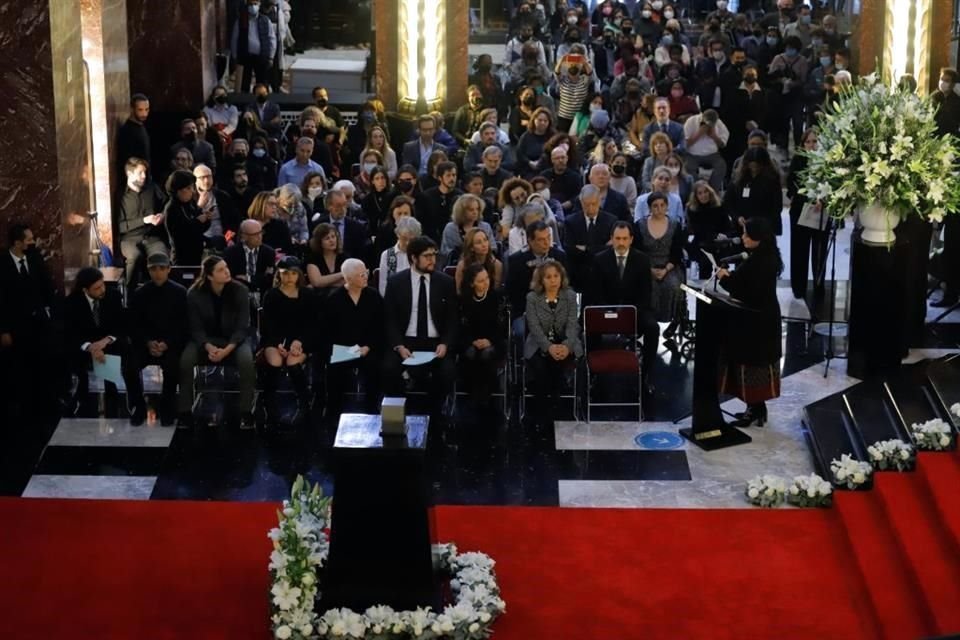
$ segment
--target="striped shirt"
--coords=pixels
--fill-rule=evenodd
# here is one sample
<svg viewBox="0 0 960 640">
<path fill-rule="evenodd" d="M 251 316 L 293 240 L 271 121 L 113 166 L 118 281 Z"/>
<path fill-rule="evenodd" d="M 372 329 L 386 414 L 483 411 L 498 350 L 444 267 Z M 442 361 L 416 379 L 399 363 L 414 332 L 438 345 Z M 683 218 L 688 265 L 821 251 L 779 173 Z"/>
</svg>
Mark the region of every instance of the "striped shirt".
<svg viewBox="0 0 960 640">
<path fill-rule="evenodd" d="M 588 94 L 591 86 L 591 77 L 581 74 L 574 78 L 564 74 L 559 76 L 559 102 L 557 114 L 559 118 L 563 118 L 572 120 L 581 107 L 585 98 Z"/>
</svg>

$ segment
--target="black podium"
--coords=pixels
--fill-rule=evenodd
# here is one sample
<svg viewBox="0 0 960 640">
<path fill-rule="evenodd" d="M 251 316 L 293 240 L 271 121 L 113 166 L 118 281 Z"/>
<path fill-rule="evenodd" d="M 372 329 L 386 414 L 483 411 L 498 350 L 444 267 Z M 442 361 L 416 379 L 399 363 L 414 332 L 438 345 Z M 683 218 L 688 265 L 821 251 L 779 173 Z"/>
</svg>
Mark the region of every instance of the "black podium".
<svg viewBox="0 0 960 640">
<path fill-rule="evenodd" d="M 756 312 L 720 292 L 701 290 L 681 284 L 683 290 L 697 299 L 696 320 L 693 401 L 691 427 L 678 430 L 681 435 L 704 450 L 713 450 L 752 442 L 751 436 L 725 423 L 720 406 L 718 387 L 718 367 L 720 350 L 726 329 L 730 323 L 730 314 Z"/>
<path fill-rule="evenodd" d="M 434 569 L 431 546 L 433 526 L 425 459 L 429 418 L 425 416 L 406 416 L 407 435 L 383 438 L 380 434 L 380 415 L 342 414 L 333 450 L 334 488 L 329 556 L 323 579 L 321 610 L 344 606 L 360 613 L 371 605 L 384 604 L 401 611 L 430 606 L 440 612 L 441 593 Z"/>
</svg>

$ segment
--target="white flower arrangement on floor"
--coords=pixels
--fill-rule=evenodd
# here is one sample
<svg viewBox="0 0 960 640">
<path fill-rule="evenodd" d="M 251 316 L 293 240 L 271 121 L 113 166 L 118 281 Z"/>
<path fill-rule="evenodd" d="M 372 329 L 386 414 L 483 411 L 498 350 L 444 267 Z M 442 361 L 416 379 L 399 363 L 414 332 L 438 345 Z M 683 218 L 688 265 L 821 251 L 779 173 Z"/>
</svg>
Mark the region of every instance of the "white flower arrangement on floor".
<svg viewBox="0 0 960 640">
<path fill-rule="evenodd" d="M 748 502 L 756 506 L 767 507 L 774 507 L 783 502 L 786 492 L 786 488 L 784 480 L 777 476 L 766 474 L 768 475 L 756 476 L 748 481 L 745 491 L 745 496 Z"/>
<path fill-rule="evenodd" d="M 939 418 L 935 418 L 924 423 L 915 423 L 911 425 L 911 433 L 918 449 L 938 451 L 947 449 L 951 446 L 953 439 L 953 434 L 949 425 L 943 420 Z"/>
<path fill-rule="evenodd" d="M 868 446 L 867 451 L 871 463 L 876 470 L 891 470 L 904 471 L 912 469 L 915 463 L 915 452 L 913 446 L 898 439 L 889 439 L 891 440 L 880 441 Z"/>
<path fill-rule="evenodd" d="M 832 503 L 832 485 L 816 473 L 794 477 L 793 482 L 787 491 L 787 503 L 800 507 L 830 507 Z"/>
<path fill-rule="evenodd" d="M 857 460 L 852 458 L 847 454 L 843 454 L 840 459 L 834 459 L 831 463 L 831 471 L 837 484 L 844 486 L 849 489 L 855 489 L 865 484 L 869 481 L 873 471 L 873 468 L 870 463 Z"/>
<path fill-rule="evenodd" d="M 495 563 L 488 555 L 474 552 L 459 554 L 454 544 L 433 545 L 434 555 L 438 558 L 441 571 L 451 574 L 450 587 L 456 601 L 438 614 L 427 608 L 398 612 L 387 606 L 372 606 L 361 614 L 348 609 L 330 609 L 320 616 L 314 611 L 320 588 L 317 573 L 326 560 L 329 549 L 330 498 L 323 497 L 319 485 L 311 486 L 298 475 L 291 492 L 291 499 L 283 501 L 283 510 L 278 512 L 279 525 L 267 534 L 274 546 L 269 565 L 273 581 L 271 592 L 272 625 L 274 636 L 280 640 L 395 640 L 418 639 L 481 640 L 490 637 L 494 620 L 505 611 L 493 569 Z"/>
</svg>

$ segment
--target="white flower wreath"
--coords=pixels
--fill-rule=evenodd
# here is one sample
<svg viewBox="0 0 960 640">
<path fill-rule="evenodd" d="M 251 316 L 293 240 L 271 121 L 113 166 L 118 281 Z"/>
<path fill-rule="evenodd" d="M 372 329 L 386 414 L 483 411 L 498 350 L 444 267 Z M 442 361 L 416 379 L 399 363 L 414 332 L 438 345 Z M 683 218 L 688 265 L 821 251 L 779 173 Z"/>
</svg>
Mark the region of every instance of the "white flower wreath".
<svg viewBox="0 0 960 640">
<path fill-rule="evenodd" d="M 808 475 L 796 476 L 787 491 L 787 503 L 800 507 L 828 507 L 832 505 L 832 485 L 816 473 Z"/>
<path fill-rule="evenodd" d="M 918 449 L 939 451 L 949 448 L 953 441 L 953 434 L 949 425 L 943 419 L 936 418 L 923 423 L 915 423 L 911 425 L 911 434 Z"/>
<path fill-rule="evenodd" d="M 758 475 L 748 481 L 745 491 L 745 496 L 748 502 L 756 506 L 767 507 L 774 507 L 783 502 L 786 492 L 786 488 L 784 480 L 778 476 L 770 475 Z"/>
<path fill-rule="evenodd" d="M 837 484 L 844 486 L 848 489 L 855 489 L 867 483 L 872 475 L 873 469 L 870 463 L 857 460 L 847 454 L 843 454 L 840 459 L 834 459 L 831 463 L 831 470 Z"/>
<path fill-rule="evenodd" d="M 897 439 L 880 441 L 868 446 L 867 451 L 871 463 L 875 469 L 904 471 L 913 468 L 915 461 L 915 454 L 913 446 Z"/>
<path fill-rule="evenodd" d="M 387 606 L 374 606 L 361 613 L 346 609 L 332 609 L 319 616 L 314 609 L 319 594 L 318 569 L 325 563 L 329 550 L 330 498 L 322 496 L 319 485 L 310 486 L 299 476 L 293 486 L 290 499 L 278 513 L 279 526 L 267 534 L 274 546 L 269 565 L 273 581 L 271 592 L 272 625 L 274 636 L 280 640 L 429 640 L 445 638 L 452 640 L 480 640 L 490 637 L 494 620 L 506 610 L 493 571 L 495 563 L 488 555 L 474 552 L 459 554 L 454 544 L 434 545 L 434 554 L 439 560 L 440 569 L 451 575 L 450 586 L 456 601 L 438 614 L 427 608 L 398 612 Z"/>
</svg>

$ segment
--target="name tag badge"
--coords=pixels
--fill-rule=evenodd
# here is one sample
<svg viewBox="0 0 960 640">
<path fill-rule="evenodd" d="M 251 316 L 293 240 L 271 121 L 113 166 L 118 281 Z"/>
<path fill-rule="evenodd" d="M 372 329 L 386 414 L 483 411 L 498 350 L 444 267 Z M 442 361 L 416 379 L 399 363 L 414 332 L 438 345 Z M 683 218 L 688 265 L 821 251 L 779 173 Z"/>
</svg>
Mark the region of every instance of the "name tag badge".
<svg viewBox="0 0 960 640">
<path fill-rule="evenodd" d="M 743 189 L 742 193 L 742 197 L 745 198 L 749 198 L 750 196 L 750 187 L 748 186 Z"/>
</svg>

